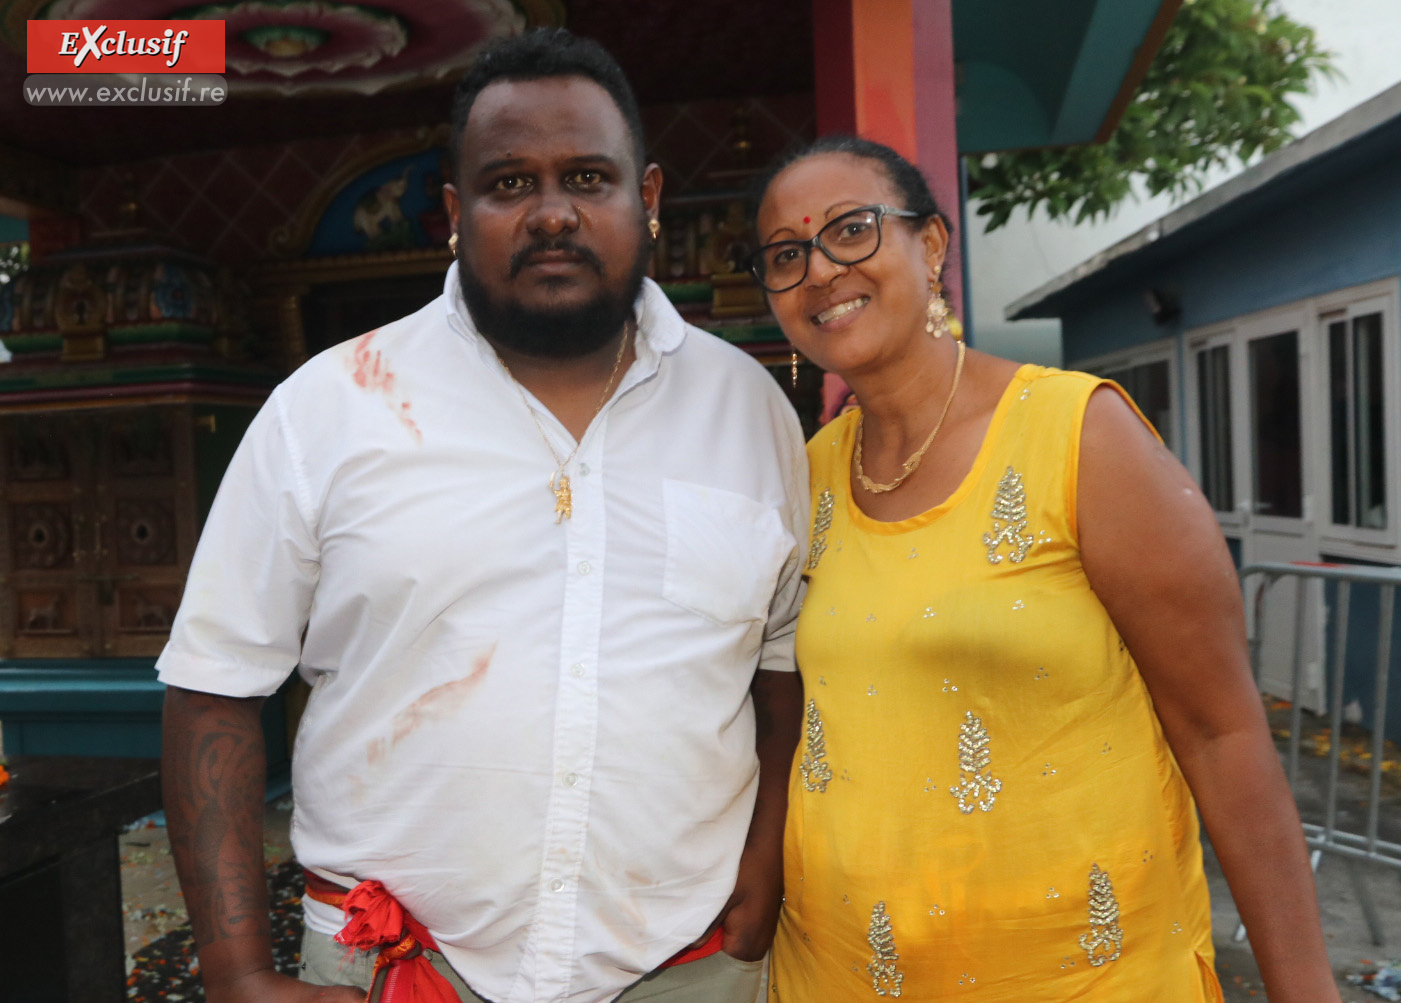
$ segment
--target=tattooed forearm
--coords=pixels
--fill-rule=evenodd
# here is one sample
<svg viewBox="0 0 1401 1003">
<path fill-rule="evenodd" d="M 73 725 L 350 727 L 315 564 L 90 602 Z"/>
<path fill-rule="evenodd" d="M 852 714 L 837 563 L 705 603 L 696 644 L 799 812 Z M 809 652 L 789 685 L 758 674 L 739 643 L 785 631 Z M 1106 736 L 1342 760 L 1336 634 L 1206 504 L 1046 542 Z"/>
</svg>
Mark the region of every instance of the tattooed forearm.
<svg viewBox="0 0 1401 1003">
<path fill-rule="evenodd" d="M 163 774 L 164 802 L 173 856 L 197 944 L 202 948 L 225 941 L 251 938 L 232 952 L 241 959 L 240 967 L 270 965 L 269 921 L 262 835 L 265 786 L 265 758 L 260 716 L 262 700 L 223 697 L 170 687 L 166 697 L 163 734 Z"/>
</svg>

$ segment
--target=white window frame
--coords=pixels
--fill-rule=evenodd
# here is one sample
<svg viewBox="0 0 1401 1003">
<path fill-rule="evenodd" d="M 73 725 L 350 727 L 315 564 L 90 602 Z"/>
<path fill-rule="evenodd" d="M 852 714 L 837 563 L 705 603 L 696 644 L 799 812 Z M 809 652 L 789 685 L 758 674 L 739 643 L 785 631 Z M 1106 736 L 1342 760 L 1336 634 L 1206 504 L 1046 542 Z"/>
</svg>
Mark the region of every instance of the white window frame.
<svg viewBox="0 0 1401 1003">
<path fill-rule="evenodd" d="M 1182 459 L 1198 485 L 1203 485 L 1202 460 L 1200 445 L 1200 389 L 1196 376 L 1196 355 L 1200 351 L 1221 346 L 1226 346 L 1231 372 L 1231 384 L 1235 382 L 1238 368 L 1244 364 L 1244 353 L 1239 328 L 1234 322 L 1195 329 L 1184 334 L 1183 368 L 1188 377 L 1184 379 L 1185 438 Z M 1241 470 L 1236 445 L 1240 432 L 1235 418 L 1236 406 L 1232 400 L 1231 409 L 1232 423 L 1231 462 L 1235 507 L 1229 511 L 1214 510 L 1225 535 L 1238 539 L 1243 529 L 1244 520 L 1241 508 L 1248 493 L 1248 471 Z"/>
<path fill-rule="evenodd" d="M 1253 336 L 1289 330 L 1299 331 L 1301 358 L 1302 456 L 1305 521 L 1310 523 L 1320 555 L 1401 564 L 1401 279 L 1392 278 L 1350 287 L 1183 332 L 1182 364 L 1185 440 L 1183 444 L 1184 461 L 1200 485 L 1201 481 L 1199 398 L 1195 356 L 1201 348 L 1229 345 L 1233 385 L 1246 370 L 1246 342 Z M 1382 351 L 1384 414 L 1387 466 L 1385 477 L 1388 525 L 1384 530 L 1332 524 L 1332 449 L 1328 425 L 1328 324 L 1344 312 L 1349 318 L 1378 311 L 1382 314 Z M 1233 451 L 1234 488 L 1238 507 L 1249 502 L 1252 474 L 1239 463 L 1240 448 Z M 1239 536 L 1242 526 L 1241 513 L 1216 513 L 1226 536 Z M 1246 433 L 1233 419 L 1233 441 Z"/>
<path fill-rule="evenodd" d="M 1071 368 L 1104 377 L 1108 372 L 1166 361 L 1168 365 L 1169 425 L 1170 436 L 1175 446 L 1174 452 L 1181 460 L 1184 445 L 1181 441 L 1184 431 L 1181 410 L 1181 386 L 1177 340 L 1172 336 L 1152 342 L 1074 362 Z"/>
<path fill-rule="evenodd" d="M 1237 445 L 1237 468 L 1244 471 L 1245 499 L 1238 498 L 1238 504 L 1248 502 L 1252 507 L 1252 525 L 1264 531 L 1278 530 L 1302 522 L 1316 530 L 1319 512 L 1318 498 L 1317 427 L 1310 419 L 1316 414 L 1319 406 L 1310 374 L 1318 368 L 1317 339 L 1312 333 L 1317 317 L 1300 304 L 1295 303 L 1252 314 L 1235 325 L 1236 357 L 1239 361 L 1242 382 L 1249 394 L 1250 360 L 1248 346 L 1250 341 L 1292 332 L 1296 338 L 1299 372 L 1301 513 L 1298 517 L 1273 515 L 1260 509 L 1261 502 L 1256 496 L 1255 468 L 1240 462 L 1250 453 L 1248 447 Z M 1251 420 L 1249 397 L 1242 400 L 1241 415 Z"/>
<path fill-rule="evenodd" d="M 1319 402 L 1318 433 L 1313 437 L 1315 448 L 1313 468 L 1317 473 L 1314 492 L 1319 500 L 1316 523 L 1320 550 L 1331 556 L 1396 562 L 1401 544 L 1401 462 L 1401 339 L 1398 335 L 1400 285 L 1396 278 L 1336 291 L 1310 300 L 1316 364 L 1311 367 L 1313 398 Z M 1328 421 L 1328 325 L 1342 314 L 1351 318 L 1377 312 L 1382 314 L 1383 428 L 1387 465 L 1385 479 L 1388 525 L 1383 530 L 1333 524 L 1332 520 L 1332 444 Z"/>
</svg>

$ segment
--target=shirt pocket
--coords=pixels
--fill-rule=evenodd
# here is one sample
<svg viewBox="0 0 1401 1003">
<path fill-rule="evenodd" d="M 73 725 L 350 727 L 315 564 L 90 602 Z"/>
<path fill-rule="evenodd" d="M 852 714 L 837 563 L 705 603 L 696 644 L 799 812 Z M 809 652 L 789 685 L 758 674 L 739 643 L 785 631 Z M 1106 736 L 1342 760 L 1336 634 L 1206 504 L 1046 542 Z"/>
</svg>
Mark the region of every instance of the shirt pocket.
<svg viewBox="0 0 1401 1003">
<path fill-rule="evenodd" d="M 797 542 L 784 526 L 778 510 L 743 495 L 722 489 L 668 479 L 663 485 L 666 532 L 666 554 L 662 594 L 671 602 L 718 624 L 727 625 L 766 619 L 780 571 Z"/>
</svg>

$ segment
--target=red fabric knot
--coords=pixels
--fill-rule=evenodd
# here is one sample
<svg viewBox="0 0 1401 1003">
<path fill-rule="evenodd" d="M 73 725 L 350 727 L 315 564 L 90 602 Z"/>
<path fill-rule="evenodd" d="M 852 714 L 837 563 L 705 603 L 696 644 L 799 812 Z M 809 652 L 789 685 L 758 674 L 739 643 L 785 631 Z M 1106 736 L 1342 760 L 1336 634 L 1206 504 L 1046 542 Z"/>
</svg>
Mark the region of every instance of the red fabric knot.
<svg viewBox="0 0 1401 1003">
<path fill-rule="evenodd" d="M 378 880 L 361 881 L 346 894 L 343 907 L 347 917 L 347 924 L 335 937 L 336 941 L 359 950 L 369 950 L 397 942 L 403 937 L 405 929 L 405 914 L 404 909 Z"/>
<path fill-rule="evenodd" d="M 377 981 L 383 970 L 385 974 L 380 1003 L 460 1003 L 460 998 L 446 979 L 434 969 L 428 957 L 423 954 L 424 948 L 436 950 L 436 943 L 426 929 L 411 917 L 379 881 L 367 880 L 359 883 L 346 894 L 343 907 L 347 917 L 347 925 L 334 937 L 337 942 L 358 950 L 379 950 L 372 977 Z"/>
</svg>

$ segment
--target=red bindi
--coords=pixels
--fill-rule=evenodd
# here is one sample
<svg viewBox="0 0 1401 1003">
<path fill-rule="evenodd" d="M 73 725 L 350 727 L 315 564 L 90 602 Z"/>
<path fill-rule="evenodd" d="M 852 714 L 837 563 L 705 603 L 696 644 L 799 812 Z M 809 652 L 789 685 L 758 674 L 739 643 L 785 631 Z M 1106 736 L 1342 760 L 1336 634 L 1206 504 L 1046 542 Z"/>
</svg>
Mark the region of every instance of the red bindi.
<svg viewBox="0 0 1401 1003">
<path fill-rule="evenodd" d="M 811 222 L 811 221 L 810 217 L 806 216 L 805 215 L 803 222 L 806 224 Z"/>
</svg>

